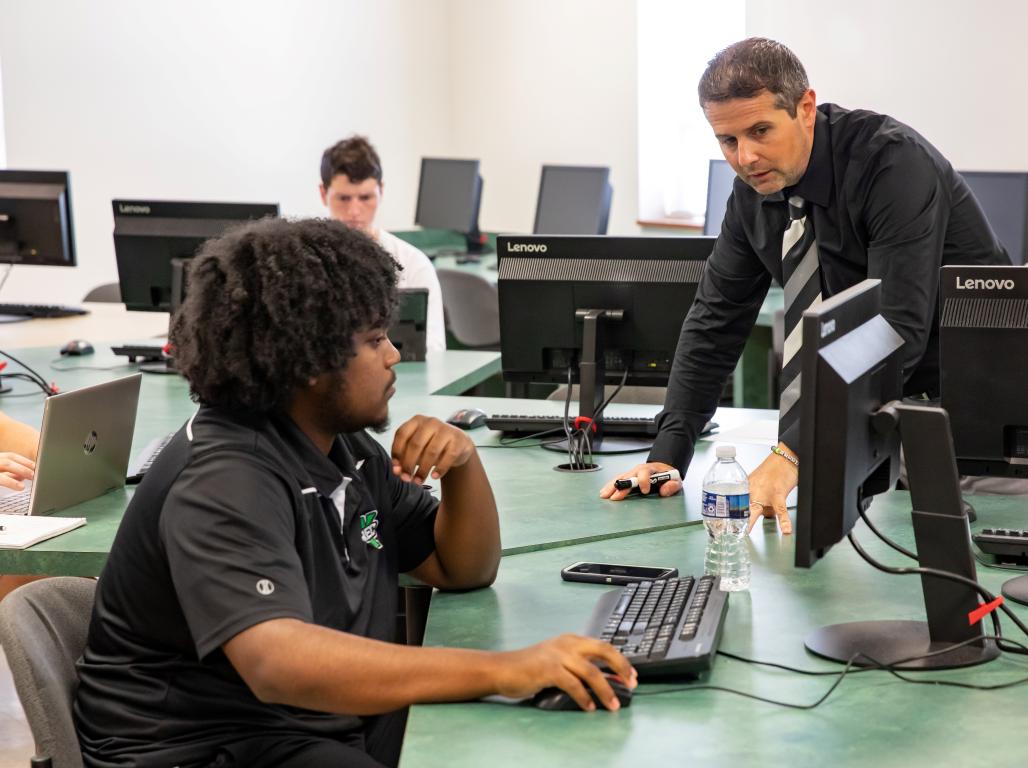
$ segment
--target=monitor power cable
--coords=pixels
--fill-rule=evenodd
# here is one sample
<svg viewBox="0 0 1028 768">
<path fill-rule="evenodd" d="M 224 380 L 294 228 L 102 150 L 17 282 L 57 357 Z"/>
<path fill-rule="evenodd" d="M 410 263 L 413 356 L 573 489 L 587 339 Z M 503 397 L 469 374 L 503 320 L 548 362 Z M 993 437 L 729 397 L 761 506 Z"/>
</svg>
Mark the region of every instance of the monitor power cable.
<svg viewBox="0 0 1028 768">
<path fill-rule="evenodd" d="M 851 544 L 860 556 L 870 565 L 880 571 L 895 575 L 928 575 L 961 583 L 976 590 L 986 603 L 994 601 L 996 596 L 976 581 L 958 574 L 933 568 L 913 567 L 892 567 L 879 562 L 863 549 L 851 532 L 847 537 Z M 1028 650 L 1021 644 L 1006 640 L 1002 635 L 999 618 L 996 611 L 990 612 L 998 647 L 1005 652 L 1028 655 Z M 1014 612 L 1004 603 L 1000 603 L 999 608 L 1024 634 L 1028 636 L 1028 628 Z M 1008 642 L 1012 645 L 1016 645 L 1018 649 L 1003 646 Z"/>
<path fill-rule="evenodd" d="M 23 368 L 25 372 L 20 372 L 0 374 L 0 378 L 7 379 L 16 379 L 29 381 L 40 388 L 44 394 L 48 397 L 60 392 L 55 383 L 47 383 L 45 379 L 35 370 L 8 352 L 0 349 L 0 354 Z"/>
</svg>

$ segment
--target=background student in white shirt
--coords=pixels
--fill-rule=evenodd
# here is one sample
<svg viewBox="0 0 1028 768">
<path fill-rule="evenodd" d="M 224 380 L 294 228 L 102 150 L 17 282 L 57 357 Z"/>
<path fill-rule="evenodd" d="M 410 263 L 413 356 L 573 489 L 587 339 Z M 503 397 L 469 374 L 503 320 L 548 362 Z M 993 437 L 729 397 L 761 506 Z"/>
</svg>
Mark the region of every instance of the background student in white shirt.
<svg viewBox="0 0 1028 768">
<path fill-rule="evenodd" d="M 420 250 L 375 225 L 374 220 L 383 194 L 382 167 L 378 154 L 365 137 L 355 135 L 338 142 L 323 153 L 320 170 L 322 182 L 319 188 L 322 200 L 328 209 L 330 217 L 362 231 L 377 241 L 402 267 L 398 288 L 428 288 L 428 311 L 426 349 L 431 350 L 445 350 L 446 344 L 441 288 L 434 267 L 428 257 Z"/>
</svg>

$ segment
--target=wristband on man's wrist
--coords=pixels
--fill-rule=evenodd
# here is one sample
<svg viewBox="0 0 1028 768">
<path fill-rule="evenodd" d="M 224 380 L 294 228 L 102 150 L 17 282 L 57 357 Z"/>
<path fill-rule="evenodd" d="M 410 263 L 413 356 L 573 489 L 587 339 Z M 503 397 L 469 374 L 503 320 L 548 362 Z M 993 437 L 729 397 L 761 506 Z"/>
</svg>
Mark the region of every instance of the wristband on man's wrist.
<svg viewBox="0 0 1028 768">
<path fill-rule="evenodd" d="M 775 445 L 770 448 L 771 452 L 785 459 L 794 465 L 798 470 L 799 464 L 798 459 L 782 450 L 779 446 Z"/>
</svg>

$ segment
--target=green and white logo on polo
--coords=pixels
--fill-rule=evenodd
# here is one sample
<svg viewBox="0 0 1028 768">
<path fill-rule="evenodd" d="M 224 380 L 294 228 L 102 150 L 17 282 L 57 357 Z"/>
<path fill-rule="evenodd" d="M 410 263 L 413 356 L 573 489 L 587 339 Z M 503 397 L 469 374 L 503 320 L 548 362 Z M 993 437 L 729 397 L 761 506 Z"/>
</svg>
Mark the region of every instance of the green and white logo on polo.
<svg viewBox="0 0 1028 768">
<path fill-rule="evenodd" d="M 383 545 L 378 536 L 378 529 L 377 510 L 374 510 L 360 515 L 361 536 L 363 540 L 367 545 L 376 549 L 382 549 Z"/>
</svg>

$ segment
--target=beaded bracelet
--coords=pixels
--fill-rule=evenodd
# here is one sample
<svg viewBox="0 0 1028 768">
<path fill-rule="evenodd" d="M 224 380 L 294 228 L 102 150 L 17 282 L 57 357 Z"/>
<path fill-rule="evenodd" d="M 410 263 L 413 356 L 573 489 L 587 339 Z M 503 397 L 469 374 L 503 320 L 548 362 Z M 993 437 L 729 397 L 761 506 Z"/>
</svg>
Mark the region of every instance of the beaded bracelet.
<svg viewBox="0 0 1028 768">
<path fill-rule="evenodd" d="M 790 462 L 798 469 L 799 463 L 797 458 L 788 454 L 776 445 L 770 448 L 771 452 L 776 455 L 780 456 Z"/>
</svg>

